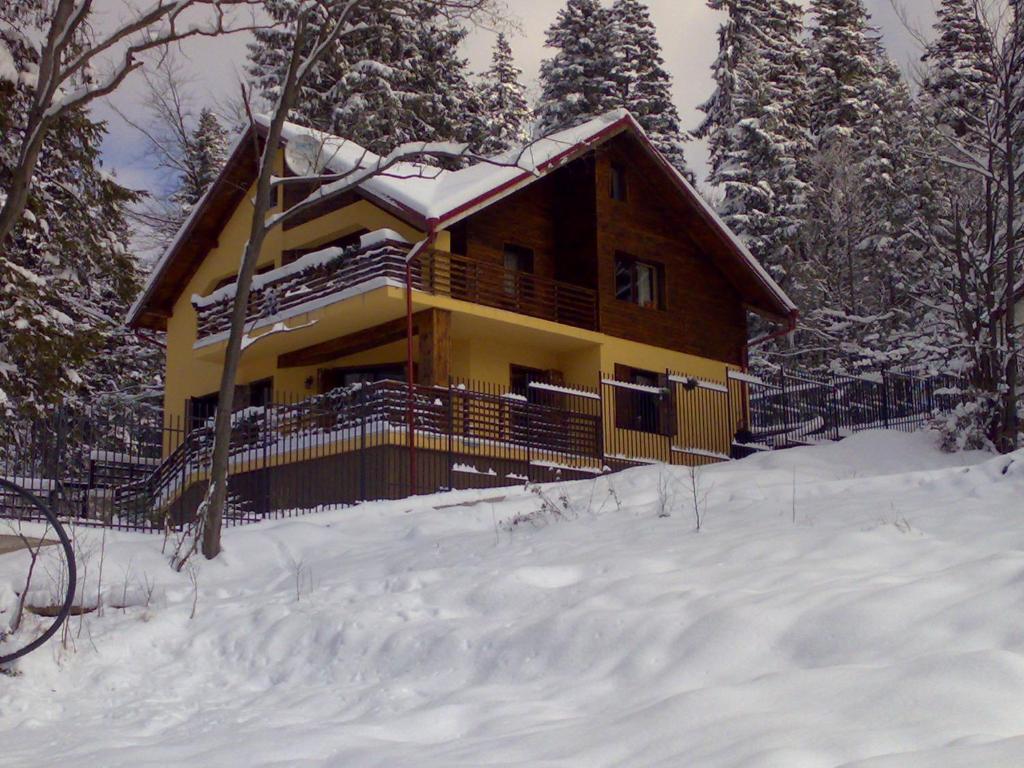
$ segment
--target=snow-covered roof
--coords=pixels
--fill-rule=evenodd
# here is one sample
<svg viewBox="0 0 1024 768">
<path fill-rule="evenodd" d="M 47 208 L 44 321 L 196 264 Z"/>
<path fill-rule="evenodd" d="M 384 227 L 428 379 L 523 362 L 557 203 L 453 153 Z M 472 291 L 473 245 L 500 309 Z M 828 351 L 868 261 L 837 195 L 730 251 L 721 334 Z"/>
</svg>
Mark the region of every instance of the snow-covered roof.
<svg viewBox="0 0 1024 768">
<path fill-rule="evenodd" d="M 359 185 L 359 189 L 373 197 L 414 214 L 425 223 L 435 219 L 439 225 L 449 224 L 458 213 L 474 202 L 506 186 L 535 179 L 578 154 L 608 129 L 621 128 L 624 120 L 633 121 L 626 110 L 614 110 L 575 127 L 532 141 L 523 147 L 484 159 L 474 165 L 457 170 L 447 170 L 419 162 L 399 162 Z M 290 164 L 301 164 L 308 167 L 294 170 L 300 172 L 322 168 L 337 174 L 383 167 L 389 160 L 370 152 L 354 142 L 295 124 L 287 123 L 281 138 L 291 146 L 302 147 L 294 151 L 287 150 Z M 458 153 L 464 148 L 456 144 L 423 144 L 411 143 L 398 148 L 393 154 L 409 154 L 421 149 L 425 151 L 440 149 Z M 257 122 L 266 126 L 269 119 L 257 116 Z"/>
<path fill-rule="evenodd" d="M 314 176 L 323 173 L 335 175 L 362 174 L 368 176 L 357 188 L 359 192 L 422 231 L 443 229 L 580 157 L 595 146 L 623 132 L 632 132 L 663 168 L 708 225 L 722 238 L 745 272 L 767 291 L 776 316 L 796 317 L 796 306 L 691 184 L 656 151 L 641 127 L 627 110 L 618 109 L 490 158 L 477 158 L 476 164 L 457 170 L 446 170 L 422 162 L 394 161 L 395 157 L 440 150 L 458 154 L 463 148 L 453 144 L 407 144 L 385 157 L 378 156 L 353 141 L 287 122 L 281 135 L 291 173 Z M 186 222 L 175 242 L 159 262 L 148 285 L 131 310 L 129 322 L 136 324 L 150 296 L 187 236 L 190 222 Z M 315 194 L 323 198 L 352 184 L 350 178 L 323 185 Z M 266 130 L 270 118 L 256 117 L 257 130 Z M 194 208 L 192 219 L 205 207 L 206 198 Z M 236 147 L 236 153 L 247 141 L 243 136 Z M 214 193 L 212 186 L 205 198 Z"/>
</svg>

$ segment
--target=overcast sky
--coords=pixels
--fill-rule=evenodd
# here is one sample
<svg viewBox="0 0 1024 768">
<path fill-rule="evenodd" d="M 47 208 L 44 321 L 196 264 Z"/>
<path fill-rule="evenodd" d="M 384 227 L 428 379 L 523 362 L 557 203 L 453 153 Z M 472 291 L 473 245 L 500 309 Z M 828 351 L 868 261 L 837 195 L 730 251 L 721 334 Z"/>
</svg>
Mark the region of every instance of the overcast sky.
<svg viewBox="0 0 1024 768">
<path fill-rule="evenodd" d="M 648 0 L 664 51 L 668 68 L 674 78 L 674 96 L 686 129 L 698 125 L 701 115 L 697 107 L 712 91 L 710 67 L 717 53 L 716 31 L 724 15 L 708 9 L 704 0 Z M 236 95 L 245 64 L 247 36 L 238 35 L 212 40 L 189 41 L 182 52 L 194 74 L 196 97 L 201 102 L 215 105 Z M 544 47 L 544 32 L 554 19 L 565 0 L 504 0 L 520 29 L 512 34 L 512 47 L 532 96 L 536 94 L 540 61 L 552 53 Z M 96 114 L 110 121 L 110 134 L 103 149 L 107 166 L 115 170 L 124 184 L 141 189 L 151 189 L 162 183 L 146 155 L 143 141 L 105 103 L 96 107 Z M 889 53 L 906 71 L 920 57 L 920 50 L 895 13 L 891 0 L 865 0 L 875 24 L 882 29 Z M 464 51 L 474 72 L 488 65 L 494 33 L 479 29 L 471 31 Z M 139 116 L 142 90 L 139 76 L 134 75 L 113 98 L 117 107 L 130 116 Z M 932 24 L 934 0 L 899 0 L 913 27 L 927 32 Z M 688 159 L 700 178 L 705 174 L 706 150 L 699 141 L 688 144 Z"/>
</svg>

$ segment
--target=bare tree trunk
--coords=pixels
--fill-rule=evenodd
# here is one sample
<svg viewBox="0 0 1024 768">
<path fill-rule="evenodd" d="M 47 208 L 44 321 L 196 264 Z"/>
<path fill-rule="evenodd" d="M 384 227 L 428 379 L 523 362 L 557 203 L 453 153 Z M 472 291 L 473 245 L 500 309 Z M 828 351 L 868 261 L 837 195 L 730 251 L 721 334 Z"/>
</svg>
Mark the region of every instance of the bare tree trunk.
<svg viewBox="0 0 1024 768">
<path fill-rule="evenodd" d="M 31 182 L 43 144 L 43 140 L 48 125 L 39 122 L 39 128 L 23 146 L 17 163 L 13 170 L 12 177 L 5 202 L 0 212 L 0 255 L 4 254 L 4 245 L 8 237 L 13 233 L 15 226 L 25 211 Z"/>
<path fill-rule="evenodd" d="M 238 277 L 215 419 L 214 444 L 210 480 L 212 487 L 203 523 L 202 554 L 210 560 L 221 552 L 221 530 L 227 495 L 227 481 L 232 425 L 232 414 L 235 384 L 242 355 L 249 296 L 257 262 L 267 233 L 265 217 L 273 206 L 271 180 L 284 123 L 298 91 L 299 79 L 298 75 L 307 31 L 306 16 L 301 16 L 297 24 L 295 40 L 284 83 L 262 152 L 249 239 Z"/>
<path fill-rule="evenodd" d="M 303 81 L 311 69 L 344 34 L 353 11 L 367 0 L 337 0 L 331 10 L 330 25 L 322 38 L 310 35 L 309 15 L 313 8 L 301 11 L 296 21 L 296 32 L 284 81 L 270 124 L 262 151 L 256 150 L 260 156 L 258 177 L 250 235 L 238 277 L 215 420 L 214 445 L 207 498 L 202 514 L 202 554 L 210 560 L 221 551 L 221 529 L 227 497 L 227 483 L 235 384 L 242 354 L 249 297 L 256 264 L 268 230 L 290 217 L 309 209 L 319 199 L 314 194 L 275 217 L 269 224 L 267 218 L 277 186 L 286 182 L 273 182 L 273 167 L 285 122 Z M 399 150 L 369 168 L 359 167 L 339 177 L 320 175 L 321 185 L 345 179 L 345 189 L 353 189 L 370 177 L 385 172 L 397 161 L 430 155 L 440 158 L 466 158 L 465 148 L 455 153 L 446 142 L 440 147 L 412 149 L 404 154 Z M 433 0 L 445 12 L 467 15 L 486 11 L 491 0 Z M 389 7 L 402 8 L 401 0 L 391 0 Z M 303 51 L 311 41 L 312 51 L 303 58 Z M 294 176 L 290 181 L 303 180 Z"/>
</svg>

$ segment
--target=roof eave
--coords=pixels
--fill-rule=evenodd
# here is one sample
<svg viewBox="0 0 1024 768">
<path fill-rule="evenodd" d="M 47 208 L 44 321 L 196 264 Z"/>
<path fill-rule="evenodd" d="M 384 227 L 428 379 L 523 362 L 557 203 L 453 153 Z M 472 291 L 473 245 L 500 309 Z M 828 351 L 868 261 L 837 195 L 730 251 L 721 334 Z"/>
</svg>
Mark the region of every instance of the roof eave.
<svg viewBox="0 0 1024 768">
<path fill-rule="evenodd" d="M 230 168 L 239 161 L 246 146 L 251 139 L 253 129 L 251 125 L 236 141 L 220 173 L 193 208 L 179 229 L 173 240 L 156 264 L 143 289 L 129 310 L 126 322 L 129 328 L 135 329 L 142 328 L 160 329 L 144 322 L 144 317 L 151 317 L 156 320 L 161 317 L 166 317 L 167 313 L 153 310 L 148 306 L 174 257 L 179 253 L 182 246 L 194 232 L 197 224 L 207 211 L 213 198 L 221 192 Z"/>
</svg>

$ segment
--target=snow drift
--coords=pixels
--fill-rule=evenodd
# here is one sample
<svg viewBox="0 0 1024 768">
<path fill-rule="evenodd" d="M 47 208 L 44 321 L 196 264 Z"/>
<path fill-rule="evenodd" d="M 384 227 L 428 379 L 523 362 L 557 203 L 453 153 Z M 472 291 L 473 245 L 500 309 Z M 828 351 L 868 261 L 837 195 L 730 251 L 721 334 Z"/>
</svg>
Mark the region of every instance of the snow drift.
<svg viewBox="0 0 1024 768">
<path fill-rule="evenodd" d="M 54 646 L 22 662 L 17 678 L 0 677 L 0 765 L 435 766 L 751 766 L 819 767 L 1018 766 L 1024 763 L 1024 526 L 1024 456 L 940 455 L 926 436 L 871 432 L 832 445 L 767 454 L 701 471 L 695 478 L 705 517 L 701 533 L 693 531 L 693 479 L 686 470 L 648 467 L 592 481 L 503 492 L 464 492 L 361 507 L 227 531 L 224 557 L 199 567 L 196 617 L 190 579 L 167 569 L 158 537 L 107 533 L 103 615 L 72 623 L 76 652 Z M 22 555 L 0 556 L 0 603 L 22 576 Z M 112 608 L 124 591 L 135 595 L 126 609 Z M 94 558 L 86 590 L 96 591 Z"/>
</svg>

